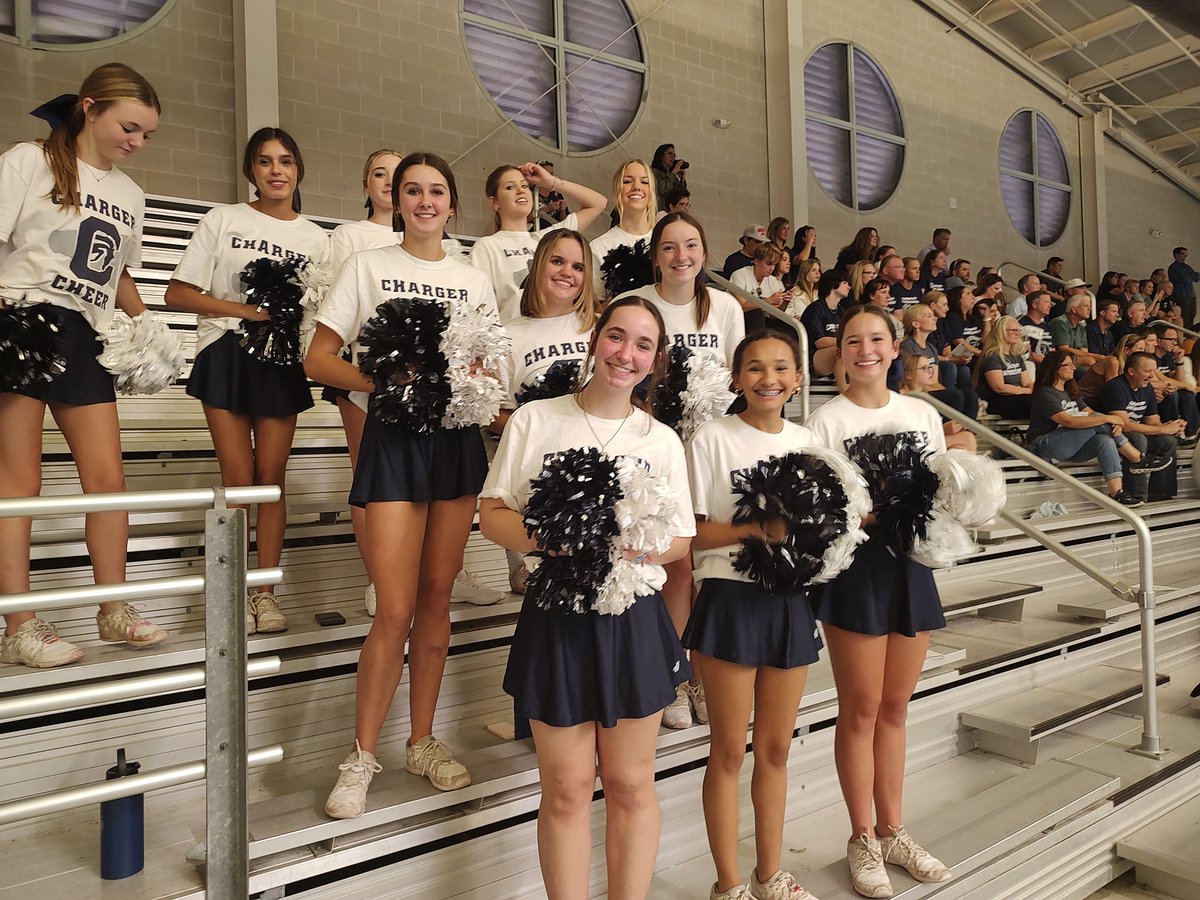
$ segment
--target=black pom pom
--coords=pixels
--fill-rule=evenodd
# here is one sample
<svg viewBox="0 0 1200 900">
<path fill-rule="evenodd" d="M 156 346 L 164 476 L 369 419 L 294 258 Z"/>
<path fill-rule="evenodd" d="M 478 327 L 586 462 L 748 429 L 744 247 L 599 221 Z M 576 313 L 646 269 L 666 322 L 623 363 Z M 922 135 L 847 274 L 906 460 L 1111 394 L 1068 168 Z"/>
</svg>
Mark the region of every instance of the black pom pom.
<svg viewBox="0 0 1200 900">
<path fill-rule="evenodd" d="M 688 376 L 687 364 L 692 355 L 692 350 L 681 344 L 673 344 L 668 352 L 668 362 L 666 374 L 656 390 L 654 398 L 654 414 L 657 419 L 679 433 L 684 413 L 683 394 L 688 384 Z"/>
<path fill-rule="evenodd" d="M 616 463 L 595 448 L 576 448 L 548 455 L 538 477 L 533 480 L 524 515 L 526 531 L 542 549 L 561 555 L 545 555 L 530 577 L 526 591 L 542 609 L 567 614 L 584 613 L 594 608 L 599 592 L 611 570 L 610 540 L 620 532 L 614 509 L 621 495 Z"/>
<path fill-rule="evenodd" d="M 867 481 L 874 504 L 878 526 L 888 546 L 897 554 L 907 556 L 917 539 L 925 540 L 932 515 L 933 501 L 940 481 L 928 466 L 929 450 L 924 432 L 899 432 L 892 434 L 866 434 L 847 441 L 847 454 L 859 467 Z"/>
<path fill-rule="evenodd" d="M 24 307 L 12 306 L 0 307 L 0 391 L 7 392 L 22 390 L 41 383 L 52 381 L 66 371 L 66 360 L 62 352 L 63 342 L 62 332 L 63 311 L 47 302 Z M 101 349 L 98 344 L 97 355 Z"/>
<path fill-rule="evenodd" d="M 385 424 L 399 426 L 419 434 L 429 434 L 439 429 L 451 398 L 451 387 L 446 376 L 448 362 L 439 347 L 449 318 L 446 308 L 436 301 L 412 298 L 396 298 L 379 305 L 374 316 L 364 325 L 358 340 L 367 348 L 359 360 L 360 371 L 373 378 L 376 387 L 370 402 L 378 419 Z"/>
<path fill-rule="evenodd" d="M 601 265 L 601 272 L 607 298 L 615 298 L 626 292 L 654 283 L 654 273 L 648 245 L 646 239 L 639 239 L 635 244 L 618 246 L 607 253 Z"/>
<path fill-rule="evenodd" d="M 837 473 L 823 460 L 802 452 L 790 453 L 759 462 L 757 466 L 732 473 L 732 489 L 736 499 L 732 521 L 737 524 L 783 521 L 787 527 L 786 539 L 776 545 L 757 538 L 745 540 L 733 563 L 736 571 L 747 574 L 757 583 L 772 593 L 795 593 L 807 585 L 823 568 L 825 555 L 834 541 L 847 530 L 847 497 Z"/>
<path fill-rule="evenodd" d="M 577 360 L 557 360 L 547 369 L 521 388 L 514 396 L 519 407 L 533 400 L 550 399 L 566 395 L 575 389 L 581 363 Z"/>
<path fill-rule="evenodd" d="M 277 259 L 262 257 L 249 262 L 239 275 L 245 288 L 246 302 L 266 310 L 270 317 L 268 321 L 260 322 L 244 321 L 240 343 L 243 350 L 257 359 L 281 366 L 299 365 L 303 358 L 300 339 L 300 325 L 303 312 L 301 301 L 305 290 L 297 271 L 308 262 L 303 258 Z"/>
</svg>

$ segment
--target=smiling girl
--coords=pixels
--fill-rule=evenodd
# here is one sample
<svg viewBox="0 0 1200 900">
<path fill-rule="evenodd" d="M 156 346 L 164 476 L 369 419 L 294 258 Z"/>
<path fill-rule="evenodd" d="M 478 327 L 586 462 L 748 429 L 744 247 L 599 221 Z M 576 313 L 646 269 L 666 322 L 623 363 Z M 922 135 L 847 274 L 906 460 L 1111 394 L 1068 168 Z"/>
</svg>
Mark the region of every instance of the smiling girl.
<svg viewBox="0 0 1200 900">
<path fill-rule="evenodd" d="M 625 162 L 614 174 L 612 185 L 613 198 L 619 222 L 603 234 L 591 241 L 595 290 L 598 296 L 605 297 L 602 267 L 608 253 L 619 247 L 632 246 L 641 239 L 649 243 L 654 226 L 658 202 L 653 179 L 646 164 L 640 158 Z"/>
</svg>

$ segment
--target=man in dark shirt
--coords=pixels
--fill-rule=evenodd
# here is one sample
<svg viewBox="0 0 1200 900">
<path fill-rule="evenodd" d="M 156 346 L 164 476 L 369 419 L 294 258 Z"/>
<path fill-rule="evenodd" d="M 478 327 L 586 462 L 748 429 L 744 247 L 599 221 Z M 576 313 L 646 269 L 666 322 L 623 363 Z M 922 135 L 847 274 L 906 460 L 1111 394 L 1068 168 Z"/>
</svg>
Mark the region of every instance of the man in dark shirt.
<svg viewBox="0 0 1200 900">
<path fill-rule="evenodd" d="M 838 306 L 850 293 L 849 277 L 843 270 L 834 269 L 822 274 L 818 284 L 818 299 L 805 308 L 800 320 L 808 333 L 809 351 L 817 375 L 828 375 L 833 372 L 836 355 L 836 333 L 841 314 Z"/>
<path fill-rule="evenodd" d="M 1107 356 L 1112 354 L 1115 350 L 1116 337 L 1113 328 L 1120 318 L 1120 305 L 1118 301 L 1112 298 L 1098 302 L 1096 318 L 1088 322 L 1085 327 L 1088 351 L 1097 356 Z"/>
<path fill-rule="evenodd" d="M 1149 383 L 1158 364 L 1151 354 L 1136 352 L 1127 357 L 1124 372 L 1107 383 L 1094 400 L 1093 407 L 1100 412 L 1119 416 L 1124 420 L 1123 432 L 1145 457 L 1147 453 L 1155 457 L 1177 457 L 1177 438 L 1183 434 L 1185 423 L 1182 419 L 1164 423 L 1161 418 L 1153 387 Z M 1147 496 L 1150 501 L 1173 498 L 1177 490 L 1176 466 L 1172 465 L 1150 476 L 1130 473 L 1127 462 L 1122 464 L 1125 468 L 1125 490 L 1136 496 Z"/>
<path fill-rule="evenodd" d="M 1182 312 L 1184 326 L 1191 328 L 1195 322 L 1196 306 L 1196 294 L 1195 283 L 1200 280 L 1200 274 L 1187 263 L 1188 249 L 1181 246 L 1173 249 L 1174 262 L 1167 268 L 1167 276 L 1173 286 L 1173 295 Z"/>
<path fill-rule="evenodd" d="M 1148 317 L 1145 300 L 1133 300 L 1126 307 L 1123 318 L 1117 321 L 1112 328 L 1114 339 L 1118 344 L 1127 334 L 1144 328 Z"/>
<path fill-rule="evenodd" d="M 1157 368 L 1165 384 L 1166 392 L 1159 403 L 1161 415 L 1169 421 L 1178 418 L 1183 418 L 1187 424 L 1186 430 L 1180 441 L 1181 445 L 1188 446 L 1194 444 L 1200 431 L 1200 415 L 1194 390 L 1189 383 L 1177 377 L 1177 371 L 1184 357 L 1179 334 L 1175 328 L 1167 325 L 1156 325 L 1153 330 L 1158 337 L 1158 344 L 1155 353 Z"/>
<path fill-rule="evenodd" d="M 1046 354 L 1053 348 L 1052 337 L 1048 329 L 1048 315 L 1052 305 L 1051 294 L 1045 288 L 1031 292 L 1025 299 L 1028 305 L 1028 313 L 1019 319 L 1029 342 L 1030 358 L 1036 365 L 1040 365 Z"/>
<path fill-rule="evenodd" d="M 766 227 L 752 223 L 744 229 L 741 239 L 741 247 L 727 257 L 722 268 L 722 274 L 727 280 L 731 277 L 733 272 L 741 268 L 753 265 L 754 260 L 753 255 L 757 246 L 767 240 Z"/>
</svg>

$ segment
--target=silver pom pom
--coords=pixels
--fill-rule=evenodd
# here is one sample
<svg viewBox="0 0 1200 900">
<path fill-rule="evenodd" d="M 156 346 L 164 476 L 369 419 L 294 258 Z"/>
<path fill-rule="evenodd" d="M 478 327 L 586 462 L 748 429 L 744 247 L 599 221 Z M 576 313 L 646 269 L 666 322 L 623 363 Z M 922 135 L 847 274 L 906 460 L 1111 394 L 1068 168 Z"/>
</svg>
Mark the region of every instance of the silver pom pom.
<svg viewBox="0 0 1200 900">
<path fill-rule="evenodd" d="M 1002 468 L 994 460 L 967 451 L 954 449 L 930 458 L 929 467 L 939 477 L 939 486 L 934 498 L 933 516 L 927 528 L 926 538 L 914 542 L 911 558 L 931 568 L 948 568 L 980 551 L 967 529 L 976 528 L 991 522 L 1006 504 L 1006 490 Z"/>
<path fill-rule="evenodd" d="M 709 354 L 693 352 L 685 364 L 688 374 L 686 389 L 681 393 L 682 411 L 679 425 L 680 437 L 686 444 L 701 425 L 708 421 L 721 417 L 733 402 L 734 395 L 730 388 L 731 382 L 731 373 L 722 363 Z"/>
<path fill-rule="evenodd" d="M 657 585 L 649 579 L 646 564 L 624 559 L 624 551 L 628 548 L 657 555 L 669 550 L 672 540 L 670 526 L 675 507 L 675 500 L 664 480 L 655 476 L 642 460 L 630 456 L 621 456 L 616 461 L 622 497 L 614 504 L 614 512 L 621 531 L 611 542 L 610 558 L 612 570 L 600 590 L 595 609 L 598 614 L 619 615 L 632 606 L 638 596 L 646 596 L 657 590 Z"/>
<path fill-rule="evenodd" d="M 450 429 L 487 424 L 494 420 L 506 394 L 496 374 L 506 363 L 512 343 L 496 315 L 490 308 L 458 303 L 449 306 L 449 322 L 441 338 L 439 349 L 448 362 L 447 378 L 451 388 L 451 400 L 442 419 L 443 426 Z"/>
<path fill-rule="evenodd" d="M 811 585 L 830 581 L 850 566 L 858 546 L 869 538 L 862 526 L 862 518 L 872 510 L 872 502 L 866 483 L 857 467 L 843 454 L 826 448 L 809 446 L 803 448 L 803 452 L 821 459 L 835 472 L 847 497 L 846 511 L 846 531 L 834 539 L 822 557 L 822 569 L 812 578 Z"/>
<path fill-rule="evenodd" d="M 300 302 L 303 309 L 300 327 L 300 345 L 302 355 L 306 355 L 315 331 L 316 317 L 336 273 L 326 260 L 311 260 L 298 270 L 297 277 L 304 290 Z"/>
<path fill-rule="evenodd" d="M 182 372 L 186 361 L 180 342 L 163 321 L 148 309 L 134 317 L 117 316 L 105 340 L 105 350 L 99 357 L 100 363 L 116 377 L 116 389 L 123 394 L 154 394 L 172 385 Z"/>
</svg>

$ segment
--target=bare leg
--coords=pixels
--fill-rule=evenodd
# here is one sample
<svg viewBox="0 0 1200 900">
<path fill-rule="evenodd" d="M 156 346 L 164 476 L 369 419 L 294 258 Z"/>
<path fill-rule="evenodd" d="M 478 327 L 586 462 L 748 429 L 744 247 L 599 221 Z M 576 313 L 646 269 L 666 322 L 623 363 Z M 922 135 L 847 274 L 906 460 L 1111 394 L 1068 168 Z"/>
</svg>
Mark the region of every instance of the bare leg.
<svg viewBox="0 0 1200 900">
<path fill-rule="evenodd" d="M 612 900 L 644 900 L 649 890 L 656 862 L 660 835 L 660 809 L 654 781 L 656 741 L 661 721 L 661 712 L 641 719 L 622 719 L 612 728 L 597 728 L 598 753 L 601 782 L 604 789 L 606 809 L 606 854 L 608 878 L 608 897 Z"/>
<path fill-rule="evenodd" d="M 337 404 L 342 419 L 347 441 L 347 446 L 353 472 L 357 467 L 362 436 L 367 414 L 359 407 L 347 399 L 339 398 Z M 351 506 L 351 516 L 353 532 L 367 571 L 368 583 L 374 582 L 367 559 L 365 548 L 367 537 L 365 507 Z"/>
<path fill-rule="evenodd" d="M 751 791 L 755 822 L 756 868 L 759 882 L 767 881 L 779 871 L 780 865 L 787 796 L 787 763 L 796 723 L 796 717 L 807 679 L 808 666 L 780 669 L 764 666 L 757 670 L 753 735 L 754 764 Z"/>
<path fill-rule="evenodd" d="M 12 393 L 0 394 L 0 497 L 9 498 L 39 496 L 41 488 L 42 430 L 45 404 L 36 399 Z M 22 593 L 29 590 L 29 572 L 31 519 L 27 517 L 14 518 L 0 518 L 0 594 Z M 31 611 L 5 615 L 6 634 L 13 635 L 19 626 L 35 617 Z"/>
<path fill-rule="evenodd" d="M 877 817 L 877 835 L 891 836 L 890 826 L 903 826 L 902 801 L 906 754 L 906 721 L 908 705 L 919 677 L 930 639 L 930 632 L 921 632 L 912 638 L 897 634 L 887 635 L 887 652 L 882 695 L 875 726 L 874 750 L 875 783 L 873 792 Z"/>
<path fill-rule="evenodd" d="M 216 407 L 203 405 L 206 420 L 212 437 L 220 471 L 222 486 L 226 488 L 249 486 L 253 484 L 254 472 L 254 451 L 251 438 L 252 422 L 251 417 L 239 415 Z M 237 505 L 230 508 L 247 508 L 243 505 Z"/>
<path fill-rule="evenodd" d="M 287 511 L 286 494 L 286 471 L 296 424 L 296 416 L 282 418 L 256 418 L 253 423 L 254 443 L 254 484 L 259 485 L 279 485 L 281 492 L 280 500 L 258 505 L 255 531 L 258 567 L 269 568 L 278 566 L 281 558 L 286 526 Z M 272 591 L 274 586 L 261 589 Z"/>
<path fill-rule="evenodd" d="M 538 721 L 530 721 L 537 755 L 541 793 L 537 828 L 539 861 L 548 900 L 586 900 L 589 894 L 589 877 L 591 850 L 590 808 L 596 780 L 596 734 L 598 726 L 591 722 L 570 727 L 553 727 Z"/>
</svg>

